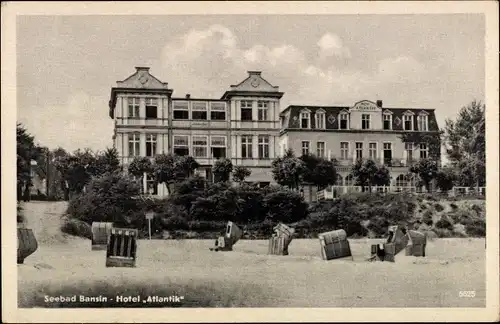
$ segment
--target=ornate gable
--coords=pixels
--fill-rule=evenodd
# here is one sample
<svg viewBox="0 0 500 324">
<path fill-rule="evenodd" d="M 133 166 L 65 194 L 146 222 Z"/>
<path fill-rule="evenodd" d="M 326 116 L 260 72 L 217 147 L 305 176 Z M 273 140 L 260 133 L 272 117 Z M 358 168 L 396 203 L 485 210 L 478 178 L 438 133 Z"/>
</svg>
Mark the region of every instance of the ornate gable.
<svg viewBox="0 0 500 324">
<path fill-rule="evenodd" d="M 374 112 L 375 111 L 381 111 L 381 108 L 377 106 L 377 104 L 371 101 L 367 100 L 363 100 L 354 104 L 354 106 L 350 108 L 350 111 L 370 111 Z"/>
<path fill-rule="evenodd" d="M 149 67 L 136 67 L 136 72 L 124 80 L 122 81 L 117 81 L 117 87 L 122 88 L 147 89 L 168 89 L 168 84 L 160 81 L 155 77 L 149 73 Z"/>
<path fill-rule="evenodd" d="M 248 71 L 249 76 L 247 78 L 237 85 L 231 85 L 231 91 L 249 91 L 270 92 L 275 92 L 279 91 L 279 87 L 274 86 L 264 79 L 261 75 L 261 71 Z"/>
</svg>

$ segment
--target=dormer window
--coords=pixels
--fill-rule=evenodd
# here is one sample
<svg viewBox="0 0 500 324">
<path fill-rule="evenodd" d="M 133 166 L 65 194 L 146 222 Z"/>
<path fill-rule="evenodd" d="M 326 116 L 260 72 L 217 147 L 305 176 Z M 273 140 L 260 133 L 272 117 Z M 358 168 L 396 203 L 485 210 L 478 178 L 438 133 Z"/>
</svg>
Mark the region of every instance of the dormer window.
<svg viewBox="0 0 500 324">
<path fill-rule="evenodd" d="M 315 128 L 320 129 L 325 129 L 326 127 L 325 111 L 321 109 L 317 111 L 316 110 L 315 119 Z"/>
<path fill-rule="evenodd" d="M 412 112 L 408 111 L 404 113 L 403 120 L 403 129 L 412 131 L 413 129 L 413 119 L 414 115 Z"/>
<path fill-rule="evenodd" d="M 310 111 L 308 110 L 302 110 L 300 114 L 300 128 L 310 129 Z"/>
<path fill-rule="evenodd" d="M 341 112 L 339 115 L 339 129 L 345 129 L 345 130 L 349 129 L 349 116 L 348 112 Z"/>
<path fill-rule="evenodd" d="M 417 117 L 417 122 L 418 130 L 421 131 L 428 131 L 428 114 L 425 112 L 421 112 Z"/>
<path fill-rule="evenodd" d="M 391 130 L 392 128 L 392 113 L 389 111 L 385 111 L 383 114 L 383 129 L 386 130 Z"/>
</svg>

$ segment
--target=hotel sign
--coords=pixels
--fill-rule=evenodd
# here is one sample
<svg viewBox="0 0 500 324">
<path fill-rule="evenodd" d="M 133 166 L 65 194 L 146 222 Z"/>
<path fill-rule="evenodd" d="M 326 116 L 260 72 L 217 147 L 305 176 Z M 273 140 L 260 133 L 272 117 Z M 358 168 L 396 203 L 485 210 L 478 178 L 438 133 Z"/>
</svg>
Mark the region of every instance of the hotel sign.
<svg viewBox="0 0 500 324">
<path fill-rule="evenodd" d="M 381 110 L 376 104 L 370 101 L 362 101 L 358 103 L 357 103 L 353 106 L 351 110 L 366 111 L 377 111 Z"/>
</svg>

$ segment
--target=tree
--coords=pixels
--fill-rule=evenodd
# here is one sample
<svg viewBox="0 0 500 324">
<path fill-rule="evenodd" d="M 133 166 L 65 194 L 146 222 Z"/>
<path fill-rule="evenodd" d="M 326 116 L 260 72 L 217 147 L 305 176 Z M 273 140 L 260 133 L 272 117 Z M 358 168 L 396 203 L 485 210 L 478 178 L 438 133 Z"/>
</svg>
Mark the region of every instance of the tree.
<svg viewBox="0 0 500 324">
<path fill-rule="evenodd" d="M 304 163 L 305 169 L 302 175 L 302 181 L 308 183 L 315 185 L 319 189 L 335 184 L 336 178 L 336 171 L 334 161 L 329 161 L 323 158 L 317 157 L 316 156 L 307 154 L 300 157 L 300 158 Z"/>
<path fill-rule="evenodd" d="M 294 190 L 298 190 L 302 179 L 307 169 L 304 162 L 300 159 L 296 157 L 291 149 L 288 149 L 283 157 L 279 157 L 273 160 L 272 165 L 272 169 L 273 179 L 280 185 L 289 187 L 289 188 Z"/>
<path fill-rule="evenodd" d="M 466 106 L 462 107 L 456 120 L 447 119 L 445 123 L 445 144 L 447 156 L 453 167 L 459 168 L 459 180 L 461 185 L 468 186 L 481 186 L 486 184 L 486 170 L 485 163 L 486 157 L 485 148 L 485 105 L 479 101 L 474 100 Z"/>
<path fill-rule="evenodd" d="M 233 170 L 233 166 L 231 160 L 226 158 L 222 159 L 220 159 L 215 162 L 213 166 L 212 170 L 214 177 L 214 182 L 224 182 L 229 181 L 230 177 L 231 174 Z"/>
<path fill-rule="evenodd" d="M 237 182 L 240 184 L 242 184 L 245 180 L 245 179 L 251 175 L 251 170 L 248 168 L 244 166 L 236 166 L 233 171 L 233 181 Z"/>
<path fill-rule="evenodd" d="M 370 159 L 358 159 L 352 167 L 351 169 L 351 173 L 355 179 L 355 184 L 364 187 L 362 188 L 369 187 L 370 193 L 372 185 L 387 185 L 390 181 L 390 177 L 389 170 L 383 166 L 379 166 L 374 160 Z"/>
<path fill-rule="evenodd" d="M 175 156 L 174 163 L 175 170 L 176 175 L 176 179 L 185 179 L 193 176 L 195 171 L 199 166 L 198 162 L 191 156 Z"/>
<path fill-rule="evenodd" d="M 132 175 L 140 180 L 141 186 L 142 188 L 142 182 L 144 178 L 144 176 L 152 173 L 153 171 L 153 165 L 150 158 L 146 157 L 135 157 L 128 167 L 128 172 Z M 143 188 L 143 193 L 146 189 L 147 188 Z"/>
<path fill-rule="evenodd" d="M 33 160 L 37 161 L 43 152 L 43 148 L 35 144 L 34 136 L 30 135 L 26 129 L 22 124 L 18 123 L 16 129 L 17 159 L 17 199 L 20 200 L 22 196 L 25 200 L 29 199 L 29 190 L 32 185 L 31 172 L 31 161 Z"/>
<path fill-rule="evenodd" d="M 381 165 L 375 173 L 373 180 L 373 185 L 378 186 L 386 186 L 390 185 L 390 173 L 389 169 L 385 166 Z"/>
<path fill-rule="evenodd" d="M 140 194 L 141 190 L 139 184 L 128 175 L 116 171 L 111 173 L 107 173 L 101 176 L 95 177 L 89 182 L 88 189 L 85 193 L 71 198 L 68 207 L 67 213 L 72 217 L 86 222 L 90 224 L 94 221 L 113 222 L 118 226 L 127 225 L 134 221 L 137 213 L 141 210 L 139 201 L 133 198 Z"/>
<path fill-rule="evenodd" d="M 60 173 L 64 181 L 65 189 L 65 199 L 67 200 L 70 194 L 76 194 L 81 193 L 87 184 L 88 184 L 95 172 L 95 165 L 96 157 L 92 151 L 88 148 L 83 150 L 78 149 L 71 154 L 63 155 L 59 156 L 54 159 L 54 164 L 56 168 Z"/>
<path fill-rule="evenodd" d="M 446 168 L 441 168 L 436 175 L 436 184 L 439 189 L 444 192 L 446 192 L 452 189 L 454 185 L 456 178 L 455 170 L 454 169 L 449 167 L 444 167 Z"/>
<path fill-rule="evenodd" d="M 96 154 L 96 158 L 94 170 L 94 175 L 102 175 L 106 173 L 117 171 L 121 170 L 120 163 L 117 150 L 114 148 L 108 148 L 102 152 L 99 152 Z"/>
<path fill-rule="evenodd" d="M 410 172 L 418 175 L 420 179 L 426 188 L 427 192 L 431 192 L 432 190 L 431 185 L 431 181 L 436 178 L 438 170 L 437 162 L 432 159 L 419 159 L 418 162 L 410 167 Z"/>
</svg>

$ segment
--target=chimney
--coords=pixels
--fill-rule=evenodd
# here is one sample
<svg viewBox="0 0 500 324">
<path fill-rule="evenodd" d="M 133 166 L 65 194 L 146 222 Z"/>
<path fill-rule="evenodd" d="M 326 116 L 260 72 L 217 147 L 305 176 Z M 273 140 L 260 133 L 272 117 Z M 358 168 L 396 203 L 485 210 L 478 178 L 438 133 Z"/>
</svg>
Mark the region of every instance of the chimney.
<svg viewBox="0 0 500 324">
<path fill-rule="evenodd" d="M 247 71 L 250 76 L 254 75 L 256 76 L 260 76 L 262 72 L 260 71 Z"/>
<path fill-rule="evenodd" d="M 186 94 L 185 97 L 186 99 L 190 99 L 190 94 Z"/>
<path fill-rule="evenodd" d="M 376 103 L 377 107 L 382 108 L 383 104 L 383 101 L 381 100 L 377 100 Z"/>
<path fill-rule="evenodd" d="M 135 67 L 137 71 L 149 71 L 150 69 L 150 67 Z"/>
</svg>

